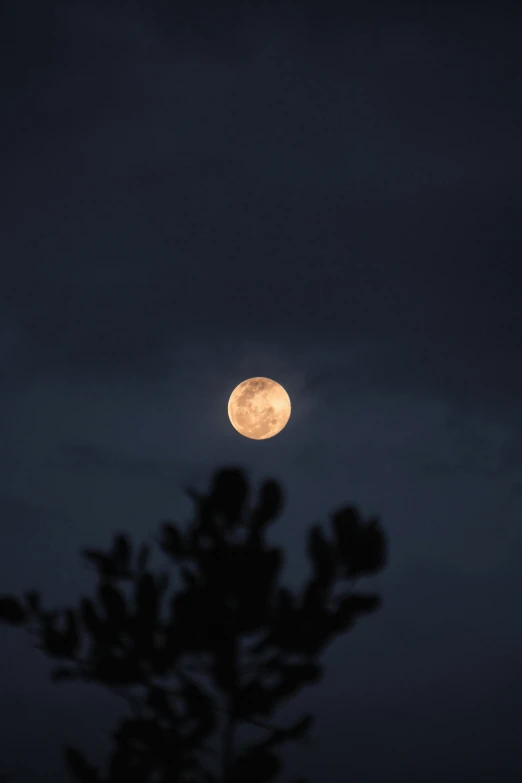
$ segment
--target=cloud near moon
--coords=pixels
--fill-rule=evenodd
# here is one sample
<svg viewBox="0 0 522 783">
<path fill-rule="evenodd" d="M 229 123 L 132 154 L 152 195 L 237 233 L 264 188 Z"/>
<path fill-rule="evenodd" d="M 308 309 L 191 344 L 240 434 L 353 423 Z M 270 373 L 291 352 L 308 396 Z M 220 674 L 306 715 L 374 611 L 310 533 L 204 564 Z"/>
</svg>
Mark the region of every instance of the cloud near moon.
<svg viewBox="0 0 522 783">
<path fill-rule="evenodd" d="M 279 433 L 286 425 L 290 417 L 291 409 L 290 399 L 284 388 L 278 383 L 268 378 L 262 377 L 254 377 L 241 382 L 233 391 L 228 401 L 228 414 L 233 427 L 242 435 L 251 439 L 260 440 L 270 438 Z"/>
</svg>

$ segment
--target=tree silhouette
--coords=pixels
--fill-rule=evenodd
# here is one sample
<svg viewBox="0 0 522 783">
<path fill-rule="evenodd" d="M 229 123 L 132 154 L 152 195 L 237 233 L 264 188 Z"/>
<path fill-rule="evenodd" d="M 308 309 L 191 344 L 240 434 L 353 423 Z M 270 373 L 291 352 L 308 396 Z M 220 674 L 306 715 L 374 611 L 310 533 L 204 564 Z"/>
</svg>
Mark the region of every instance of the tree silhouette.
<svg viewBox="0 0 522 783">
<path fill-rule="evenodd" d="M 377 519 L 363 521 L 355 507 L 345 507 L 331 514 L 331 538 L 316 524 L 308 531 L 307 550 L 312 572 L 298 594 L 279 584 L 283 561 L 282 551 L 266 543 L 266 530 L 284 508 L 283 488 L 274 480 L 265 480 L 254 505 L 250 503 L 249 483 L 240 468 L 226 468 L 215 472 L 209 493 L 186 490 L 196 506 L 193 518 L 184 529 L 172 522 L 163 523 L 157 543 L 176 566 L 177 585 L 169 592 L 169 574 L 148 571 L 149 546 L 143 544 L 135 552 L 127 536 L 118 533 L 109 552 L 85 548 L 81 555 L 98 572 L 96 599 L 82 598 L 77 609 L 44 610 L 39 593 L 30 591 L 22 598 L 0 596 L 0 621 L 28 628 L 45 654 L 60 663 L 52 672 L 54 682 L 78 679 L 97 683 L 127 698 L 133 715 L 121 721 L 114 735 L 114 747 L 105 773 L 99 772 L 72 746 L 65 749 L 66 763 L 74 780 L 83 783 L 264 783 L 275 778 L 281 769 L 279 751 L 284 742 L 305 740 L 313 718 L 307 713 L 288 727 L 275 726 L 270 720 L 282 702 L 322 677 L 319 655 L 335 637 L 351 628 L 359 616 L 373 612 L 381 605 L 379 595 L 355 592 L 355 580 L 378 572 L 386 565 L 386 539 Z M 237 727 L 248 723 L 264 728 L 264 740 L 238 747 Z M 210 744 L 214 737 L 220 742 L 217 749 Z"/>
</svg>

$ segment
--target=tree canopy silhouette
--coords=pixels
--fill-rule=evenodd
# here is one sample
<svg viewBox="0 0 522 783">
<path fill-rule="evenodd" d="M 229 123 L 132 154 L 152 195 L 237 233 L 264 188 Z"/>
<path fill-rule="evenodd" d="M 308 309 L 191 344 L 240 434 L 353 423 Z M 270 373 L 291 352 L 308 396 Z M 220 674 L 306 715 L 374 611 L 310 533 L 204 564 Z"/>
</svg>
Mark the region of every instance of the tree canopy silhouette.
<svg viewBox="0 0 522 783">
<path fill-rule="evenodd" d="M 58 663 L 51 674 L 55 682 L 78 679 L 97 683 L 126 697 L 133 715 L 121 721 L 114 735 L 114 746 L 105 773 L 98 770 L 74 747 L 65 748 L 65 759 L 72 778 L 80 783 L 262 783 L 275 779 L 281 768 L 279 752 L 284 742 L 305 740 L 313 718 L 305 714 L 287 727 L 274 726 L 270 720 L 280 705 L 306 685 L 318 682 L 323 672 L 318 657 L 334 638 L 350 629 L 359 617 L 379 609 L 380 595 L 355 591 L 356 580 L 379 572 L 386 565 L 387 540 L 377 519 L 363 520 L 355 507 L 347 506 L 330 515 L 331 536 L 316 524 L 308 531 L 307 552 L 312 570 L 299 593 L 280 585 L 283 551 L 266 543 L 266 530 L 284 508 L 283 488 L 273 479 L 262 483 L 256 502 L 252 503 L 248 480 L 239 468 L 218 470 L 206 495 L 187 489 L 195 507 L 194 516 L 185 528 L 174 522 L 163 523 L 156 541 L 175 566 L 176 586 L 170 591 L 170 573 L 148 570 L 149 546 L 144 544 L 135 549 L 126 535 L 116 534 L 110 551 L 84 549 L 81 556 L 97 571 L 96 598 L 82 598 L 77 608 L 46 610 L 37 591 L 27 592 L 23 598 L 0 596 L 0 620 L 14 626 L 23 626 L 37 637 L 37 646 Z M 264 728 L 264 739 L 238 747 L 236 728 L 249 723 Z M 217 736 L 218 750 L 210 744 Z"/>
</svg>

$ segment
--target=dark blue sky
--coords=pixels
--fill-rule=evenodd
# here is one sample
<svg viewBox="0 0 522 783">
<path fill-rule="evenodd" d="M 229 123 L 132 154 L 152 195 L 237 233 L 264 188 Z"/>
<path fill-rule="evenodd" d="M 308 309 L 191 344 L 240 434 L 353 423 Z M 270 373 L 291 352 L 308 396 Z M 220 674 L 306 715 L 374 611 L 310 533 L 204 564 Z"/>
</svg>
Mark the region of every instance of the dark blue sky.
<svg viewBox="0 0 522 783">
<path fill-rule="evenodd" d="M 288 492 L 287 511 L 271 533 L 286 548 L 288 581 L 298 583 L 305 573 L 304 544 L 306 528 L 346 501 L 380 514 L 391 540 L 391 565 L 377 581 L 385 606 L 330 649 L 323 683 L 305 692 L 288 714 L 305 704 L 317 714 L 314 745 L 288 754 L 288 772 L 307 772 L 311 781 L 373 783 L 514 783 L 522 778 L 521 563 L 522 474 L 521 252 L 522 14 L 514 4 L 376 3 L 339 12 L 333 3 L 271 6 L 219 10 L 208 3 L 187 5 L 177 18 L 167 2 L 16 2 L 0 6 L 0 252 L 1 264 L 0 592 L 39 587 L 50 604 L 72 603 L 94 586 L 78 555 L 81 545 L 108 545 L 115 530 L 126 529 L 138 540 L 151 535 L 161 519 L 189 512 L 181 490 L 188 481 L 204 487 L 217 464 L 243 464 L 256 482 L 268 475 L 281 479 Z M 65 783 L 60 747 L 70 741 L 103 761 L 121 704 L 93 688 L 49 684 L 47 662 L 24 635 L 1 628 L 0 771 L 13 771 L 15 783 Z M 229 424 L 225 405 L 233 386 L 251 375 L 268 375 L 286 386 L 294 411 L 284 433 L 264 443 L 241 439 Z"/>
</svg>

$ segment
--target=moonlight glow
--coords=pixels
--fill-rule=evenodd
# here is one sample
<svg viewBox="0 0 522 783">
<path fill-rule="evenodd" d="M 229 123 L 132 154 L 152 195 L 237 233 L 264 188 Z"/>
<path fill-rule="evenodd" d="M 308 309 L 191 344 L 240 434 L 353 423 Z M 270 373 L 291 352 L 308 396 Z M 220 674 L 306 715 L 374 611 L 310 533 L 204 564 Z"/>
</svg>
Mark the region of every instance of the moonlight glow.
<svg viewBox="0 0 522 783">
<path fill-rule="evenodd" d="M 251 439 L 259 440 L 273 437 L 285 427 L 290 417 L 291 409 L 290 399 L 284 388 L 276 382 L 268 378 L 262 377 L 254 377 L 241 382 L 233 391 L 228 402 L 228 414 L 233 427 L 242 435 Z"/>
</svg>

